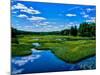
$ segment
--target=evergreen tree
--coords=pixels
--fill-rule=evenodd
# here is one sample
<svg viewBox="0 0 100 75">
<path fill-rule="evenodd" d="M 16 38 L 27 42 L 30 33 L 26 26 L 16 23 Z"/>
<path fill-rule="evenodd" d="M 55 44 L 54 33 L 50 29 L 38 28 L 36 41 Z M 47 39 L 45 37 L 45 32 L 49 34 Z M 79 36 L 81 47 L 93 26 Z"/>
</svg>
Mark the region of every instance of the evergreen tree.
<svg viewBox="0 0 100 75">
<path fill-rule="evenodd" d="M 70 35 L 75 36 L 77 36 L 78 33 L 77 26 L 71 26 L 70 33 Z"/>
<path fill-rule="evenodd" d="M 85 36 L 90 37 L 95 36 L 95 23 L 85 23 L 87 22 L 80 24 L 79 30 L 80 36 Z"/>
</svg>

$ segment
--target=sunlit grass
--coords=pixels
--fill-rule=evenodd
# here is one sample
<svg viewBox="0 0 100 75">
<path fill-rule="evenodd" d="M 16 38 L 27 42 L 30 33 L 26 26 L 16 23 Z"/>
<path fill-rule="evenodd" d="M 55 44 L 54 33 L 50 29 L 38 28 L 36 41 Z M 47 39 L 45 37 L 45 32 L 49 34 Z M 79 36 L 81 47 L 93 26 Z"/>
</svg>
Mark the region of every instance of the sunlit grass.
<svg viewBox="0 0 100 75">
<path fill-rule="evenodd" d="M 42 44 L 41 48 L 50 48 L 53 53 L 60 58 L 66 61 L 73 63 L 81 60 L 91 56 L 95 55 L 95 40 L 80 40 L 78 41 L 66 41 L 62 43 L 46 43 Z"/>
<path fill-rule="evenodd" d="M 39 47 L 32 46 L 35 48 L 41 50 L 45 50 L 43 49 L 48 50 L 48 49 L 50 50 L 59 58 L 67 62 L 74 63 L 79 61 L 88 57 L 96 55 L 95 54 L 95 48 L 96 50 L 95 44 L 96 40 L 95 42 L 95 37 L 78 37 L 80 36 L 76 37 L 70 36 L 54 35 L 45 35 L 47 36 L 43 35 L 45 36 L 35 35 L 23 35 L 19 36 L 19 41 L 20 45 L 18 45 L 18 47 L 14 45 L 12 47 L 12 51 L 13 53 L 11 54 L 18 55 L 24 55 L 28 53 L 27 51 L 29 51 L 29 54 L 31 54 L 31 50 L 30 50 L 33 42 L 34 43 L 39 43 L 42 45 Z"/>
<path fill-rule="evenodd" d="M 32 51 L 30 50 L 32 47 L 32 45 L 24 44 L 12 44 L 12 56 L 24 56 L 32 54 Z"/>
</svg>

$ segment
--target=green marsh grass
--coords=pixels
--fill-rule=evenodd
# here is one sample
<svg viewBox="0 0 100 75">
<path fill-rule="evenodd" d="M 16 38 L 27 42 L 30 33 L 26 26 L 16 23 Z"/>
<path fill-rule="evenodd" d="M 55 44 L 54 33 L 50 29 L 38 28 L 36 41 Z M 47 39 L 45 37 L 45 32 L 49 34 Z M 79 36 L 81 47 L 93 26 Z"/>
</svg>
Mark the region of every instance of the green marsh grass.
<svg viewBox="0 0 100 75">
<path fill-rule="evenodd" d="M 84 59 L 95 55 L 96 44 L 95 37 L 82 37 L 76 36 L 78 37 L 71 36 L 55 35 L 23 35 L 19 36 L 19 41 L 21 45 L 12 45 L 12 54 L 15 55 L 24 55 L 26 54 L 27 56 L 28 50 L 30 55 L 31 54 L 31 50 L 30 49 L 33 47 L 39 50 L 50 50 L 59 58 L 67 62 L 74 63 L 80 61 Z M 32 46 L 32 43 L 40 43 L 41 46 L 39 47 Z"/>
</svg>

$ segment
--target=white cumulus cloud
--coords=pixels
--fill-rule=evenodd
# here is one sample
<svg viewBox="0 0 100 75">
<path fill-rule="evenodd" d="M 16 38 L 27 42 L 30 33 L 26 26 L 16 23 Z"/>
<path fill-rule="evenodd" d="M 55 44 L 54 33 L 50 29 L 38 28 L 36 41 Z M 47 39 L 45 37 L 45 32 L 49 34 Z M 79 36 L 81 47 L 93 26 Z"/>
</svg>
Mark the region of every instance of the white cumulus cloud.
<svg viewBox="0 0 100 75">
<path fill-rule="evenodd" d="M 28 8 L 24 5 L 20 3 L 16 3 L 18 4 L 12 6 L 12 10 L 17 9 L 26 9 Z"/>
<path fill-rule="evenodd" d="M 85 18 L 88 18 L 90 16 L 86 14 L 82 16 Z"/>
<path fill-rule="evenodd" d="M 27 19 L 33 21 L 42 20 L 46 20 L 46 18 L 42 17 L 33 16 L 30 18 Z"/>
<path fill-rule="evenodd" d="M 18 9 L 19 10 L 22 12 L 24 12 L 30 14 L 40 14 L 40 11 L 33 9 L 35 8 L 25 6 L 24 4 L 18 3 L 17 4 L 12 6 L 12 10 Z"/>
<path fill-rule="evenodd" d="M 44 26 L 49 25 L 49 22 L 40 22 L 39 25 Z"/>
<path fill-rule="evenodd" d="M 31 14 L 39 14 L 41 13 L 37 10 L 35 10 L 31 7 L 29 8 L 20 10 L 21 12 L 25 12 Z"/>
<path fill-rule="evenodd" d="M 96 22 L 96 18 L 94 17 L 90 17 L 90 19 L 87 19 L 86 22 Z"/>
<path fill-rule="evenodd" d="M 89 13 L 88 15 L 85 11 L 83 11 L 79 13 L 81 14 L 83 18 L 88 18 L 89 17 Z"/>
<path fill-rule="evenodd" d="M 86 8 L 87 12 L 90 12 L 96 9 L 92 8 L 87 8 L 87 10 Z"/>
<path fill-rule="evenodd" d="M 71 17 L 76 16 L 76 14 L 66 14 L 66 16 Z"/>
<path fill-rule="evenodd" d="M 23 18 L 28 18 L 28 16 L 24 14 L 20 14 L 19 16 L 18 14 L 18 17 Z"/>
</svg>

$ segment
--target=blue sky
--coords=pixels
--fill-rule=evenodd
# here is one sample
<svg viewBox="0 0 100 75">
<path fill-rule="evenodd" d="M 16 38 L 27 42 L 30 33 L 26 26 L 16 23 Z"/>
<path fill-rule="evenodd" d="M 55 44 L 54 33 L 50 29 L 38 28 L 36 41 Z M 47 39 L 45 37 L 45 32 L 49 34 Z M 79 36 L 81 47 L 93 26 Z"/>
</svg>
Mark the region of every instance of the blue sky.
<svg viewBox="0 0 100 75">
<path fill-rule="evenodd" d="M 42 32 L 59 31 L 67 28 L 71 28 L 70 27 L 75 25 L 79 26 L 80 23 L 85 22 L 95 22 L 96 16 L 96 8 L 95 6 L 83 5 L 78 5 L 68 4 L 64 4 L 48 3 L 38 2 L 22 1 L 15 1 L 13 0 L 12 3 L 11 10 L 12 8 L 11 14 L 12 12 L 11 18 L 12 16 L 12 27 L 13 27 L 20 30 L 36 32 Z"/>
</svg>

